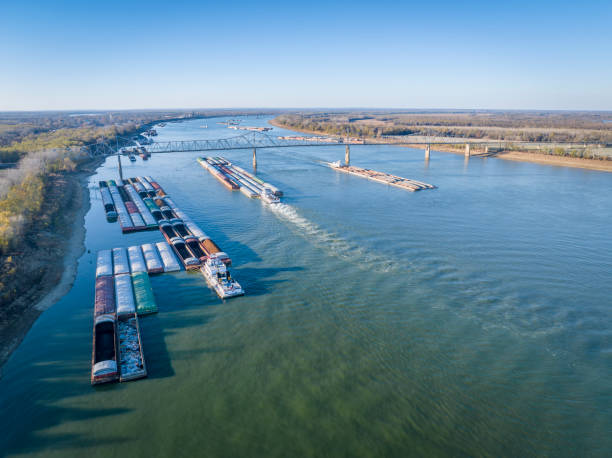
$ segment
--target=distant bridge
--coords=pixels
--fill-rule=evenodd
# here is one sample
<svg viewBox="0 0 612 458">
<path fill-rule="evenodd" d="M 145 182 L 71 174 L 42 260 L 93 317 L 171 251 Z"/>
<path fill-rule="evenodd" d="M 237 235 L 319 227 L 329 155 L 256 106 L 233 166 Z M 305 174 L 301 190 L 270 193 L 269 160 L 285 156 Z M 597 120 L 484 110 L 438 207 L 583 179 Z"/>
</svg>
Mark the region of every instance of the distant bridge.
<svg viewBox="0 0 612 458">
<path fill-rule="evenodd" d="M 255 131 L 231 137 L 206 140 L 193 140 L 154 142 L 145 145 L 137 144 L 138 147 L 143 148 L 150 153 L 196 152 L 247 149 L 253 150 L 267 148 L 312 147 L 346 146 L 348 152 L 349 146 L 368 145 L 406 146 L 423 145 L 426 152 L 426 157 L 429 157 L 430 145 L 465 145 L 466 156 L 470 155 L 471 146 L 480 146 L 487 153 L 490 148 L 499 148 L 504 149 L 510 146 L 523 146 L 532 148 L 542 146 L 549 148 L 557 146 L 580 149 L 588 147 L 584 144 L 555 142 L 556 143 L 456 138 L 427 136 L 393 137 L 384 137 L 379 140 L 369 142 L 358 140 L 324 136 L 320 137 L 309 137 L 305 136 L 298 139 L 294 139 L 272 135 L 262 132 Z M 118 152 L 120 143 L 118 138 L 108 142 L 100 142 L 86 146 L 90 155 L 96 156 L 114 154 Z M 122 138 L 120 144 L 127 145 L 135 141 Z M 329 137 L 329 141 L 321 140 Z"/>
</svg>

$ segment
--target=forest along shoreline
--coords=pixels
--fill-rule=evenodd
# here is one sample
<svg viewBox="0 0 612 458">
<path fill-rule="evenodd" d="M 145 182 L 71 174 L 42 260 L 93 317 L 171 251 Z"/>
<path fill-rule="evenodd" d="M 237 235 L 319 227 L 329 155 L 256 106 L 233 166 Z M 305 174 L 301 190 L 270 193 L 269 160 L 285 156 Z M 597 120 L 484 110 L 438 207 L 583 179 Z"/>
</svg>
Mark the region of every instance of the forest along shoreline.
<svg viewBox="0 0 612 458">
<path fill-rule="evenodd" d="M 102 112 L 82 115 L 68 112 L 0 113 L 0 235 L 0 362 L 0 378 L 3 367 L 41 313 L 62 298 L 71 288 L 76 277 L 77 263 L 84 250 L 85 229 L 84 220 L 90 205 L 88 179 L 103 161 L 103 157 L 92 157 L 83 146 L 119 136 L 134 137 L 153 123 L 164 119 L 193 116 L 189 113 L 165 112 Z"/>
<path fill-rule="evenodd" d="M 612 172 L 612 160 L 602 160 L 562 156 L 524 151 L 504 151 L 494 152 L 484 155 L 475 148 L 470 157 L 485 157 L 496 158 L 520 162 L 526 162 L 546 165 L 566 167 L 586 169 L 607 172 Z M 287 125 L 274 118 L 268 123 L 276 127 L 298 132 L 317 135 L 326 135 L 335 136 L 320 130 L 306 129 L 294 126 Z M 432 149 L 437 151 L 463 155 L 465 150 L 464 143 L 459 146 L 445 145 L 433 145 Z M 397 145 L 397 146 L 424 150 L 424 145 L 420 144 L 413 145 Z M 364 137 L 370 144 L 374 145 L 378 142 L 376 138 Z"/>
<path fill-rule="evenodd" d="M 76 277 L 78 260 L 85 250 L 85 217 L 90 207 L 88 180 L 104 159 L 96 159 L 80 167 L 80 171 L 54 175 L 45 187 L 47 191 L 53 194 L 52 205 L 47 206 L 39 217 L 55 219 L 52 227 L 41 230 L 34 229 L 26 235 L 27 244 L 20 256 L 34 259 L 36 264 L 20 267 L 25 270 L 35 271 L 36 281 L 31 283 L 27 292 L 22 294 L 1 310 L 0 319 L 0 378 L 2 375 L 1 368 L 22 341 L 40 314 L 59 300 L 70 290 Z M 3 287 L 10 288 L 17 287 L 13 282 L 24 282 L 23 278 L 17 274 Z"/>
</svg>

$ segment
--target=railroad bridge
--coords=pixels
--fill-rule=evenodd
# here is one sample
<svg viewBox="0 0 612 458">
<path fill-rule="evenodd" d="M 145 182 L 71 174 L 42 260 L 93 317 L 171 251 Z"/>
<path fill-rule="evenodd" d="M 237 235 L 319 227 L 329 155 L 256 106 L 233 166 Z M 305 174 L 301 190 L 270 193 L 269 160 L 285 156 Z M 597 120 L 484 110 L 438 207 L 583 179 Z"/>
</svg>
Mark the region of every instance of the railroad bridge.
<svg viewBox="0 0 612 458">
<path fill-rule="evenodd" d="M 531 149 L 539 147 L 549 148 L 559 146 L 566 148 L 583 149 L 593 145 L 579 144 L 514 141 L 488 140 L 426 136 L 384 137 L 370 141 L 327 136 L 311 137 L 306 136 L 286 137 L 280 137 L 263 132 L 254 131 L 231 137 L 212 139 L 152 142 L 142 145 L 130 139 L 117 137 L 112 141 L 103 141 L 83 147 L 93 156 L 115 154 L 119 153 L 119 145 L 136 146 L 145 150 L 149 153 L 164 153 L 217 151 L 237 149 L 253 149 L 253 164 L 256 166 L 256 150 L 268 148 L 313 147 L 332 147 L 345 146 L 345 162 L 350 163 L 350 146 L 370 145 L 405 146 L 422 146 L 425 151 L 425 159 L 429 159 L 432 145 L 464 145 L 466 157 L 472 156 L 472 147 L 478 147 L 480 156 L 489 155 L 489 151 L 496 151 L 507 149 L 512 146 L 521 146 Z"/>
</svg>

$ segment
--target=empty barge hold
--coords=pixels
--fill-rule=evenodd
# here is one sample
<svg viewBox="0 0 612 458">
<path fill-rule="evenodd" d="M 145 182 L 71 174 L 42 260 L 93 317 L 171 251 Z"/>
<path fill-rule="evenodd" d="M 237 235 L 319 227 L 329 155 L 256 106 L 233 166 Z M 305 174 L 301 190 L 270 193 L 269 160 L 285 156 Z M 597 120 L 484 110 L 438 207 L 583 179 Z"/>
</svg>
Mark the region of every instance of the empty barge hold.
<svg viewBox="0 0 612 458">
<path fill-rule="evenodd" d="M 238 282 L 232 278 L 225 264 L 215 255 L 211 255 L 200 269 L 207 282 L 215 291 L 219 297 L 223 299 L 238 296 L 244 295 L 244 291 Z"/>
<path fill-rule="evenodd" d="M 117 362 L 116 331 L 115 319 L 114 315 L 102 315 L 94 318 L 92 360 L 92 364 L 91 381 L 92 385 L 115 381 L 119 378 Z"/>
<path fill-rule="evenodd" d="M 129 273 L 130 271 L 127 254 L 126 248 L 114 248 L 112 251 L 113 258 L 114 272 L 115 275 Z"/>
<path fill-rule="evenodd" d="M 132 284 L 134 293 L 137 313 L 139 316 L 158 312 L 158 308 L 156 304 L 148 275 L 146 272 L 136 272 L 131 275 Z"/>
<path fill-rule="evenodd" d="M 101 276 L 96 279 L 95 286 L 94 317 L 105 315 L 111 315 L 115 313 L 114 281 L 113 276 Z"/>
<path fill-rule="evenodd" d="M 338 163 L 329 163 L 329 166 L 334 169 L 342 172 L 358 176 L 372 180 L 381 183 L 401 188 L 412 192 L 427 189 L 434 189 L 436 186 L 429 184 L 393 175 L 368 169 L 365 169 L 353 166 L 345 166 L 341 165 Z"/>
<path fill-rule="evenodd" d="M 142 249 L 143 255 L 145 259 L 147 270 L 149 274 L 164 273 L 164 267 L 161 260 L 156 248 L 154 244 L 149 243 L 142 245 Z"/>
<path fill-rule="evenodd" d="M 176 234 L 181 237 L 184 238 L 191 235 L 188 231 L 184 224 L 182 220 L 176 220 L 172 222 L 172 226 Z"/>
<path fill-rule="evenodd" d="M 131 277 L 129 273 L 127 274 L 114 275 L 115 285 L 116 311 L 117 316 L 136 313 Z"/>
<path fill-rule="evenodd" d="M 178 237 L 178 236 L 174 229 L 172 224 L 170 222 L 164 221 L 160 223 L 159 227 L 162 234 L 168 243 L 172 243 L 171 242 L 172 239 Z"/>
<path fill-rule="evenodd" d="M 179 262 L 176 257 L 169 244 L 165 242 L 157 242 L 156 245 L 157 249 L 159 252 L 163 265 L 163 272 L 169 272 L 179 271 L 181 270 Z"/>
<path fill-rule="evenodd" d="M 136 314 L 123 316 L 118 318 L 117 323 L 120 363 L 120 381 L 123 382 L 142 378 L 147 376 L 146 368 L 142 349 L 142 345 L 138 320 Z"/>
<path fill-rule="evenodd" d="M 142 251 L 140 246 L 131 246 L 127 248 L 129 260 L 130 273 L 147 272 L 146 263 L 143 256 Z"/>
<path fill-rule="evenodd" d="M 200 261 L 191 252 L 188 248 L 183 239 L 179 237 L 176 237 L 172 239 L 171 238 L 170 242 L 175 251 L 178 255 L 179 260 L 182 262 L 186 270 L 191 270 L 198 269 L 200 265 Z"/>
<path fill-rule="evenodd" d="M 192 235 L 189 235 L 184 238 L 185 243 L 192 254 L 201 262 L 205 262 L 207 258 L 206 254 L 203 250 L 201 245 L 197 238 Z"/>
<path fill-rule="evenodd" d="M 111 250 L 100 250 L 97 255 L 97 259 L 96 278 L 102 276 L 113 276 L 113 258 Z"/>
</svg>

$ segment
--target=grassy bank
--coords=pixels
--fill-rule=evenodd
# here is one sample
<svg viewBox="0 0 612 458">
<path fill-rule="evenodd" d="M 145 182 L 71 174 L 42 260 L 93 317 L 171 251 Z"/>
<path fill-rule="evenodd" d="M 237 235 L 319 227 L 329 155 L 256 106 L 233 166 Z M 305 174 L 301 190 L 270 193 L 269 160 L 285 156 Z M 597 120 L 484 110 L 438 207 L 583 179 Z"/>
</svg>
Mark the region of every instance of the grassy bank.
<svg viewBox="0 0 612 458">
<path fill-rule="evenodd" d="M 612 156 L 605 156 L 599 155 L 587 149 L 579 150 L 554 147 L 537 150 L 523 150 L 516 148 L 489 152 L 485 157 L 495 157 L 508 160 L 520 161 L 551 165 L 612 172 Z M 352 136 L 360 136 L 370 143 L 379 143 L 389 141 L 378 135 L 361 135 L 366 132 L 357 128 L 347 129 L 338 118 L 330 122 L 334 125 L 333 129 L 326 123 L 324 115 L 319 115 L 323 120 L 314 123 L 310 121 L 300 122 L 300 115 L 291 114 L 278 116 L 270 121 L 271 125 L 299 132 L 320 135 L 337 135 L 342 136 L 343 128 Z M 434 150 L 459 154 L 464 154 L 465 148 L 464 144 L 455 145 L 441 144 L 432 146 Z M 472 155 L 476 157 L 483 156 L 484 152 L 482 148 L 472 147 Z M 411 145 L 415 148 L 423 149 L 423 145 Z"/>
</svg>

